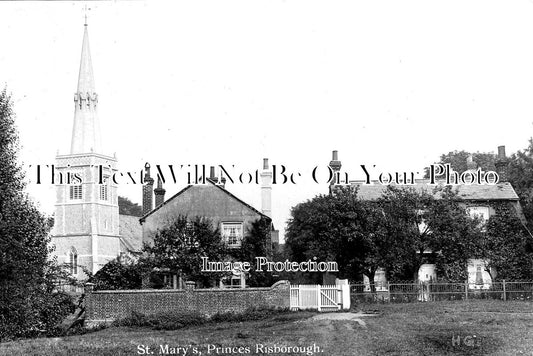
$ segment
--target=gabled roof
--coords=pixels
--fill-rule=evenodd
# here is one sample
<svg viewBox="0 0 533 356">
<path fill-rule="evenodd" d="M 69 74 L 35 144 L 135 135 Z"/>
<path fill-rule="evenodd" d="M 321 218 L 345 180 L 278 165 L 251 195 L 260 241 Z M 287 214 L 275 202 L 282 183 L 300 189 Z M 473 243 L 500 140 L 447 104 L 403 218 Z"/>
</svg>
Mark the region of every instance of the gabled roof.
<svg viewBox="0 0 533 356">
<path fill-rule="evenodd" d="M 272 220 L 271 218 L 259 211 L 249 204 L 240 199 L 231 193 L 220 185 L 216 184 L 216 182 L 209 178 L 206 178 L 206 183 L 214 186 L 219 189 L 232 198 L 236 200 L 240 203 L 244 205 L 259 215 L 268 219 Z M 189 189 L 190 189 L 196 185 L 189 185 L 183 189 L 149 212 L 140 218 L 139 220 L 142 225 L 146 218 L 174 199 L 182 194 Z"/>
<path fill-rule="evenodd" d="M 458 196 L 464 200 L 478 201 L 499 200 L 518 201 L 519 198 L 512 186 L 509 182 L 505 182 L 492 185 L 452 185 L 452 189 L 457 192 Z M 364 184 L 364 181 L 352 181 L 351 184 L 359 186 L 358 197 L 364 200 L 377 200 L 388 187 L 376 181 L 371 184 Z M 434 192 L 436 187 L 445 187 L 444 182 L 438 182 L 435 185 L 429 184 L 429 180 L 416 180 L 414 185 L 396 185 L 400 187 L 409 187 L 419 191 L 426 191 L 433 194 L 438 198 L 440 194 Z"/>
</svg>

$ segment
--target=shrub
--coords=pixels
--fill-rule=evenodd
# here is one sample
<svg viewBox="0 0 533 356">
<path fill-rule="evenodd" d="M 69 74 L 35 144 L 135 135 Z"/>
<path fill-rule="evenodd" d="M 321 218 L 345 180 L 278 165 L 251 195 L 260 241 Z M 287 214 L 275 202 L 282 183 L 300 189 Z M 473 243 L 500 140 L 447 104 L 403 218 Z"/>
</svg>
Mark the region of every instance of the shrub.
<svg viewBox="0 0 533 356">
<path fill-rule="evenodd" d="M 260 307 L 258 308 L 251 308 L 241 313 L 230 312 L 218 313 L 209 318 L 195 311 L 183 311 L 160 313 L 148 315 L 133 311 L 129 316 L 117 320 L 113 322 L 112 326 L 139 327 L 148 327 L 157 330 L 175 330 L 185 327 L 202 325 L 207 323 L 228 322 L 238 322 L 267 319 L 273 316 L 289 313 L 289 308 L 278 308 Z"/>
<path fill-rule="evenodd" d="M 289 312 L 291 309 L 287 308 L 256 307 L 258 308 L 250 308 L 245 311 L 241 313 L 230 312 L 218 313 L 214 315 L 210 318 L 210 321 L 215 322 L 238 322 L 256 320 L 261 320 L 266 319 L 272 316 L 280 314 Z"/>
<path fill-rule="evenodd" d="M 114 321 L 112 326 L 141 327 L 149 327 L 158 330 L 174 330 L 189 326 L 201 325 L 207 322 L 207 318 L 203 315 L 197 312 L 191 311 L 170 312 L 147 315 L 133 311 L 128 317 Z"/>
</svg>

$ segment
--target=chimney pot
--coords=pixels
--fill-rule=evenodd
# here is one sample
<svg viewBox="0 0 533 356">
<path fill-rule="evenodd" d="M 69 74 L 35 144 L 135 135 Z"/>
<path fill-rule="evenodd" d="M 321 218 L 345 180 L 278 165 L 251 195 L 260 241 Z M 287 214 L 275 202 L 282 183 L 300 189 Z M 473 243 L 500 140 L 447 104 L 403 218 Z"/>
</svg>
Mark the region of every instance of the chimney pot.
<svg viewBox="0 0 533 356">
<path fill-rule="evenodd" d="M 217 179 L 216 178 L 215 172 L 215 168 L 214 166 L 210 166 L 210 176 L 209 178 L 213 180 Z"/>
<path fill-rule="evenodd" d="M 264 158 L 263 161 L 263 168 L 264 170 L 268 170 L 269 169 L 268 158 Z"/>
<path fill-rule="evenodd" d="M 333 161 L 337 161 L 338 159 L 338 152 L 337 150 L 333 150 L 332 153 L 332 159 Z"/>
</svg>

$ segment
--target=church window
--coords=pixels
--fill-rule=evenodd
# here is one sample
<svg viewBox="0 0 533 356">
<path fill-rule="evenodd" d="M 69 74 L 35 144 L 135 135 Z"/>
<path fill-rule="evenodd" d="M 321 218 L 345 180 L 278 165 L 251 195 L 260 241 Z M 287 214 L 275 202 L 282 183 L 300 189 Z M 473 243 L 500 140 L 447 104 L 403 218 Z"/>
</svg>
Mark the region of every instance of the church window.
<svg viewBox="0 0 533 356">
<path fill-rule="evenodd" d="M 69 253 L 69 263 L 70 273 L 73 275 L 77 275 L 78 271 L 78 257 L 77 252 L 75 248 L 72 248 Z"/>
<path fill-rule="evenodd" d="M 82 185 L 69 185 L 70 189 L 69 194 L 70 200 L 81 200 L 82 198 Z"/>
<path fill-rule="evenodd" d="M 109 197 L 108 184 L 108 177 L 104 177 L 103 184 L 100 185 L 100 200 L 107 201 Z"/>
<path fill-rule="evenodd" d="M 222 223 L 222 233 L 224 241 L 229 247 L 240 247 L 242 242 L 243 236 L 243 223 Z"/>
</svg>

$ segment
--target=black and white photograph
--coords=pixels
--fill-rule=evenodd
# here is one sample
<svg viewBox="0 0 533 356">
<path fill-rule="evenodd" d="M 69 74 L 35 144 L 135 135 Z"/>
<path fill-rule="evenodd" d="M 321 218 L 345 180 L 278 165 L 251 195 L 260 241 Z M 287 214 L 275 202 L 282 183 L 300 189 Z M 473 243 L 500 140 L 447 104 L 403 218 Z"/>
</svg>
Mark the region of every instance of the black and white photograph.
<svg viewBox="0 0 533 356">
<path fill-rule="evenodd" d="M 196 0 L 5 1 L 0 1 L 0 355 L 307 355 L 339 356 L 376 355 L 533 355 L 533 0 L 502 1 Z"/>
</svg>

